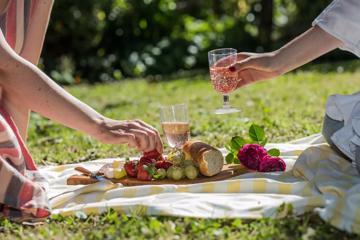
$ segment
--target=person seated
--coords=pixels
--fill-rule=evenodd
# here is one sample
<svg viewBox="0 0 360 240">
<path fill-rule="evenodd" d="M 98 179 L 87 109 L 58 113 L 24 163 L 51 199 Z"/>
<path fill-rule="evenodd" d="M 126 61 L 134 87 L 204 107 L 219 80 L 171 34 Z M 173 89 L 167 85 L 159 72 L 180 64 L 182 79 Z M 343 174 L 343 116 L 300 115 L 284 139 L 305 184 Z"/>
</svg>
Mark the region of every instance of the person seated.
<svg viewBox="0 0 360 240">
<path fill-rule="evenodd" d="M 46 193 L 39 183 L 43 180 L 36 174 L 36 166 L 25 144 L 28 127 L 29 115 L 32 111 L 66 126 L 82 132 L 105 144 L 126 144 L 143 152 L 156 150 L 161 154 L 163 146 L 158 131 L 151 126 L 140 120 L 119 120 L 107 118 L 63 89 L 37 67 L 53 2 L 52 0 L 30 1 L 0 0 L 0 24 L 1 28 L 0 35 L 0 86 L 1 90 L 0 109 L 0 178 L 2 182 L 0 189 L 0 214 L 15 220 L 22 220 L 47 217 L 50 213 L 50 209 Z"/>
<path fill-rule="evenodd" d="M 244 52 L 237 55 L 237 63 L 229 67 L 229 71 L 238 73 L 238 83 L 237 88 L 259 81 L 271 79 L 288 72 L 313 60 L 318 57 L 335 49 L 340 48 L 348 51 L 360 58 L 360 1 L 356 0 L 334 0 L 314 21 L 311 28 L 279 49 L 271 52 L 263 53 L 248 53 Z M 360 93 L 356 93 L 348 96 L 334 95 L 328 99 L 322 134 L 331 147 L 342 156 L 351 162 L 355 166 L 360 174 L 360 147 L 358 144 L 360 137 L 358 134 L 360 127 L 355 119 L 360 118 Z"/>
</svg>

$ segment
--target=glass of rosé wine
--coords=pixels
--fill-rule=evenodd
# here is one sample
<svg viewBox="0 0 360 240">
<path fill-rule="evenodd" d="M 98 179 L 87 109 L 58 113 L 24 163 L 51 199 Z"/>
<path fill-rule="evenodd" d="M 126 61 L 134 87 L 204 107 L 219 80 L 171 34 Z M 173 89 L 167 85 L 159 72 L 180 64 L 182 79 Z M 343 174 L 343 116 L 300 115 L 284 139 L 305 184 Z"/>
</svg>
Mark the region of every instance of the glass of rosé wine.
<svg viewBox="0 0 360 240">
<path fill-rule="evenodd" d="M 231 72 L 228 68 L 232 65 L 236 63 L 237 59 L 237 50 L 232 48 L 223 48 L 217 49 L 208 52 L 209 65 L 210 69 L 210 74 L 211 82 L 215 90 L 220 93 L 223 97 L 223 106 L 213 112 L 216 114 L 225 114 L 239 112 L 240 110 L 231 106 L 229 97 L 230 93 L 236 89 L 238 82 L 238 76 L 236 72 Z"/>
<path fill-rule="evenodd" d="M 176 104 L 178 105 L 166 106 L 161 107 L 160 115 L 162 128 L 168 143 L 170 147 L 175 148 L 182 148 L 185 142 L 189 139 L 190 135 L 190 129 L 189 125 L 187 105 L 185 104 Z"/>
</svg>

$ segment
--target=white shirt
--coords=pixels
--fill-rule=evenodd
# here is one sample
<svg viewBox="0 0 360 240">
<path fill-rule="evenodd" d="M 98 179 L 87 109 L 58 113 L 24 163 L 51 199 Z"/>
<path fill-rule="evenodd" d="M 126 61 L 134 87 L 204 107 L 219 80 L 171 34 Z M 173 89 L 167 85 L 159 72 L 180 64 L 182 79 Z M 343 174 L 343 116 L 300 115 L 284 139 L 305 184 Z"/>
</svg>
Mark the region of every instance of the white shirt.
<svg viewBox="0 0 360 240">
<path fill-rule="evenodd" d="M 335 0 L 314 20 L 312 26 L 317 25 L 325 31 L 340 40 L 344 44 L 339 48 L 343 50 L 349 51 L 360 57 L 360 0 Z"/>
<path fill-rule="evenodd" d="M 360 172 L 360 160 L 358 155 L 358 151 L 360 147 L 360 92 L 349 95 L 333 95 L 328 98 L 326 109 L 326 114 L 332 119 L 340 121 L 344 121 L 344 127 L 340 129 L 331 136 L 333 143 L 345 154 L 351 159 Z M 325 31 L 340 40 L 342 43 L 341 49 L 349 51 L 360 57 L 360 0 L 334 0 L 313 22 L 313 26 L 317 25 Z"/>
</svg>

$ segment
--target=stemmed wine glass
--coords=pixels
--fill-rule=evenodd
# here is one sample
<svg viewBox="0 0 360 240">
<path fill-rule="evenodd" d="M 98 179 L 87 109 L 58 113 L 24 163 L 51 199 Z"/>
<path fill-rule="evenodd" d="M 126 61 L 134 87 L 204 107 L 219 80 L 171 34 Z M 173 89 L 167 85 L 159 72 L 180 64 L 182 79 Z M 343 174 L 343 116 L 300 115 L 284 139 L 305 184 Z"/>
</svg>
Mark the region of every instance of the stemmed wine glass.
<svg viewBox="0 0 360 240">
<path fill-rule="evenodd" d="M 228 67 L 236 63 L 237 57 L 237 50 L 232 48 L 223 48 L 219 49 L 216 49 L 209 52 L 208 53 L 210 72 L 211 83 L 216 91 L 223 95 L 223 106 L 213 112 L 216 114 L 225 114 L 239 112 L 240 110 L 231 106 L 230 103 L 229 94 L 236 89 L 238 82 L 238 77 L 236 72 L 232 72 L 228 70 Z"/>
<path fill-rule="evenodd" d="M 176 104 L 178 105 L 166 106 L 161 107 L 160 115 L 162 127 L 168 143 L 171 148 L 181 149 L 184 144 L 189 138 L 190 134 L 190 130 L 188 116 L 188 112 L 186 104 Z"/>
</svg>

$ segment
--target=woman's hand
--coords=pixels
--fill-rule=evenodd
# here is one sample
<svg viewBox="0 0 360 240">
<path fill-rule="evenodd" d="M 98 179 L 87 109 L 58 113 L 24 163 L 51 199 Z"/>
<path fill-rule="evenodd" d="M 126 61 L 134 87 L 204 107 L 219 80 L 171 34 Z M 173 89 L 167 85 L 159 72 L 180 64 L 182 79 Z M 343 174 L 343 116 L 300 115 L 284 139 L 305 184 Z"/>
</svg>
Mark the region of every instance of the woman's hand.
<svg viewBox="0 0 360 240">
<path fill-rule="evenodd" d="M 260 54 L 254 53 L 248 53 L 244 52 L 237 54 L 237 63 L 229 67 L 229 71 L 238 72 L 238 78 L 239 82 L 237 88 L 241 87 L 243 86 L 257 81 L 269 79 L 273 78 L 282 74 L 282 70 L 281 63 L 276 57 L 276 52 L 272 53 L 264 53 Z"/>
<path fill-rule="evenodd" d="M 256 81 L 270 79 L 290 71 L 342 45 L 341 41 L 317 26 L 314 26 L 279 49 L 273 52 L 259 54 L 251 53 L 239 53 L 237 56 L 237 63 L 229 67 L 229 71 L 236 72 L 238 73 L 239 81 L 238 87 L 240 87 Z"/>
<path fill-rule="evenodd" d="M 104 143 L 123 144 L 127 144 L 131 147 L 135 147 L 141 151 L 147 152 L 156 149 L 160 154 L 162 151 L 162 144 L 159 134 L 155 129 L 141 121 L 119 121 L 103 117 L 102 115 L 83 102 L 73 96 L 58 85 L 34 65 L 24 59 L 20 56 L 10 47 L 1 31 L 0 32 L 0 86 L 4 91 L 5 101 L 15 103 L 25 108 L 36 112 L 46 117 L 64 125 L 90 135 Z"/>
<path fill-rule="evenodd" d="M 161 154 L 163 150 L 163 147 L 161 139 L 159 134 L 157 130 L 151 126 L 140 120 L 125 121 L 121 121 L 107 118 L 103 118 L 98 124 L 98 130 L 94 137 L 98 140 L 103 143 L 110 144 L 128 144 L 128 146 L 136 148 L 140 151 L 144 152 L 148 152 L 155 149 Z"/>
</svg>

